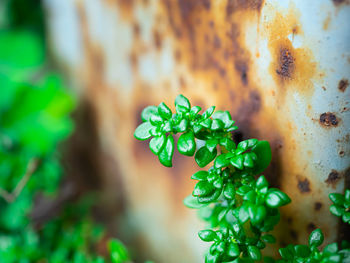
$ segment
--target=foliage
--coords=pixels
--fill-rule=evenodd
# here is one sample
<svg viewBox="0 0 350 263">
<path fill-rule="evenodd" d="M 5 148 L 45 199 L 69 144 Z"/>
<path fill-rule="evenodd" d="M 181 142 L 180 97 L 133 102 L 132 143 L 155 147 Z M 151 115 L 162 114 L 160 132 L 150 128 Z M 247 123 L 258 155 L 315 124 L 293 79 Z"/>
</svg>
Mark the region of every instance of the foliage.
<svg viewBox="0 0 350 263">
<path fill-rule="evenodd" d="M 284 192 L 275 188 L 269 188 L 269 184 L 264 176 L 255 177 L 267 167 L 271 159 L 271 150 L 268 142 L 251 139 L 240 142 L 237 146 L 233 140 L 231 132 L 237 129 L 228 111 L 214 111 L 216 107 L 211 107 L 202 114 L 198 114 L 202 109 L 196 105 L 191 108 L 190 102 L 183 95 L 179 95 L 175 101 L 176 113 L 172 114 L 171 110 L 162 102 L 158 107 L 150 106 L 145 108 L 141 114 L 143 122 L 135 131 L 134 136 L 141 141 L 151 138 L 149 145 L 152 152 L 157 155 L 161 163 L 166 166 L 172 166 L 172 157 L 175 149 L 173 134 L 182 133 L 178 139 L 177 148 L 180 153 L 187 156 L 194 156 L 196 162 L 202 168 L 213 162 L 208 171 L 202 170 L 195 173 L 191 178 L 198 181 L 191 195 L 184 199 L 185 205 L 191 208 L 205 208 L 201 212 L 203 218 L 210 223 L 211 228 L 199 232 L 199 238 L 206 242 L 213 242 L 206 256 L 206 262 L 224 262 L 253 261 L 261 259 L 261 250 L 269 243 L 275 242 L 275 237 L 265 233 L 272 230 L 279 220 L 280 216 L 278 208 L 288 204 L 291 200 Z M 204 145 L 197 150 L 196 139 L 203 141 Z"/>
<path fill-rule="evenodd" d="M 178 95 L 175 101 L 176 112 L 173 114 L 169 107 L 163 103 L 158 106 L 149 106 L 144 109 L 141 114 L 142 123 L 135 129 L 134 137 L 139 140 L 151 139 L 149 143 L 150 150 L 156 155 L 164 166 L 171 167 L 175 145 L 174 134 L 183 133 L 178 137 L 177 148 L 180 153 L 187 156 L 193 156 L 199 167 L 203 168 L 211 163 L 213 165 L 207 170 L 200 170 L 192 175 L 191 179 L 198 181 L 195 186 L 192 194 L 184 199 L 184 203 L 188 208 L 200 209 L 200 217 L 209 223 L 210 228 L 199 231 L 198 236 L 203 242 L 213 242 L 205 258 L 205 263 L 220 262 L 253 262 L 262 260 L 261 250 L 269 243 L 275 243 L 275 237 L 267 232 L 271 231 L 280 219 L 279 207 L 289 204 L 291 201 L 287 194 L 276 188 L 269 188 L 269 184 L 265 177 L 259 174 L 265 170 L 271 161 L 271 150 L 268 142 L 251 139 L 239 142 L 237 146 L 232 138 L 231 132 L 237 129 L 228 111 L 215 111 L 214 105 L 200 115 L 201 108 L 197 106 L 192 107 L 188 99 L 182 95 Z M 313 263 L 320 262 L 350 262 L 350 251 L 345 244 L 340 251 L 336 243 L 326 246 L 322 252 L 318 249 L 324 238 L 322 231 L 318 229 L 310 234 L 309 245 L 290 245 L 279 250 L 282 259 L 276 261 L 268 257 L 264 258 L 265 262 L 278 262 L 282 263 L 303 262 Z M 350 190 L 346 190 L 345 197 L 339 194 L 331 194 L 330 198 L 336 204 L 331 207 L 332 213 L 342 216 L 344 221 L 348 222 L 347 210 L 349 206 Z M 197 149 L 197 141 L 202 141 L 202 146 Z"/>
<path fill-rule="evenodd" d="M 334 215 L 342 218 L 343 222 L 350 224 L 350 189 L 346 189 L 344 195 L 337 193 L 333 193 L 329 194 L 329 196 L 330 200 L 334 203 L 330 206 L 330 212 Z"/>
</svg>

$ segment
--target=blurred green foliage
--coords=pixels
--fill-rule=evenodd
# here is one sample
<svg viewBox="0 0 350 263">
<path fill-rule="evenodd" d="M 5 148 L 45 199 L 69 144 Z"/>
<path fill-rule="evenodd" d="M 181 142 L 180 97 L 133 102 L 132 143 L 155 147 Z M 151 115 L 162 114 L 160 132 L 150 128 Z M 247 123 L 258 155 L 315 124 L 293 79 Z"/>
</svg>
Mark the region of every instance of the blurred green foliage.
<svg viewBox="0 0 350 263">
<path fill-rule="evenodd" d="M 4 263 L 51 262 L 55 263 L 64 262 L 106 262 L 103 258 L 97 254 L 97 248 L 102 239 L 106 234 L 102 227 L 94 222 L 90 214 L 91 200 L 84 198 L 73 204 L 65 205 L 61 213 L 43 224 L 38 226 L 34 224 L 31 215 L 35 199 L 40 192 L 40 198 L 53 199 L 58 195 L 61 181 L 64 174 L 58 149 L 59 144 L 71 134 L 74 127 L 73 122 L 69 115 L 75 107 L 75 101 L 73 97 L 64 87 L 64 82 L 60 76 L 52 71 L 48 65 L 45 49 L 43 18 L 40 1 L 34 0 L 5 0 L 0 3 L 0 68 L 0 262 Z M 110 242 L 111 260 L 118 263 L 126 261 L 126 250 L 120 242 L 116 247 L 116 240 Z"/>
</svg>

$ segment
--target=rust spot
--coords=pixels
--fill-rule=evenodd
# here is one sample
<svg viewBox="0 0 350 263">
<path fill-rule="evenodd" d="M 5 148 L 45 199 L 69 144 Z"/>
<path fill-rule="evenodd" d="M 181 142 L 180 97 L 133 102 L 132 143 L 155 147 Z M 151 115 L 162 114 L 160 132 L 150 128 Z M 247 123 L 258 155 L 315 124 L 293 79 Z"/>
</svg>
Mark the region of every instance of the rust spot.
<svg viewBox="0 0 350 263">
<path fill-rule="evenodd" d="M 300 190 L 301 193 L 307 193 L 311 191 L 310 187 L 310 183 L 308 179 L 306 178 L 303 180 L 298 179 L 298 185 L 297 185 L 299 190 Z"/>
<path fill-rule="evenodd" d="M 311 232 L 316 229 L 316 227 L 314 223 L 310 222 L 307 226 L 307 231 L 310 232 Z"/>
<path fill-rule="evenodd" d="M 347 79 L 343 79 L 339 81 L 338 87 L 339 91 L 344 92 L 345 92 L 345 91 L 349 85 L 349 81 Z"/>
<path fill-rule="evenodd" d="M 334 188 L 335 186 L 342 176 L 341 175 L 339 172 L 333 169 L 329 174 L 327 179 L 325 181 L 328 185 L 332 185 Z"/>
<path fill-rule="evenodd" d="M 298 238 L 298 235 L 296 231 L 292 229 L 291 228 L 290 233 L 291 237 L 295 240 L 299 239 Z"/>
<path fill-rule="evenodd" d="M 247 63 L 243 61 L 236 61 L 235 64 L 235 68 L 236 70 L 240 75 L 241 80 L 243 85 L 247 85 L 248 83 L 248 76 L 247 78 L 248 67 Z"/>
<path fill-rule="evenodd" d="M 290 51 L 286 48 L 282 48 L 280 51 L 279 60 L 279 66 L 276 70 L 276 73 L 280 75 L 285 78 L 291 78 L 292 74 L 293 74 L 295 65 L 294 64 L 295 59 L 293 57 Z"/>
<path fill-rule="evenodd" d="M 226 15 L 227 17 L 231 16 L 234 11 L 238 10 L 247 9 L 255 11 L 260 11 L 263 5 L 264 1 L 265 0 L 229 0 L 226 7 Z"/>
<path fill-rule="evenodd" d="M 343 4 L 347 5 L 350 4 L 350 1 L 348 0 L 332 0 L 332 2 L 333 2 L 335 6 L 339 6 Z"/>
<path fill-rule="evenodd" d="M 220 49 L 221 47 L 221 41 L 219 37 L 217 36 L 219 35 L 215 35 L 214 37 L 213 44 L 216 49 Z"/>
<path fill-rule="evenodd" d="M 315 202 L 314 207 L 315 210 L 318 211 L 322 208 L 322 203 L 320 202 Z"/>
<path fill-rule="evenodd" d="M 157 49 L 160 50 L 162 45 L 162 41 L 160 33 L 157 30 L 153 31 L 153 33 L 154 43 Z"/>
<path fill-rule="evenodd" d="M 287 221 L 290 225 L 293 221 L 293 218 L 292 217 L 288 217 L 287 220 Z"/>
<path fill-rule="evenodd" d="M 136 38 L 140 36 L 141 29 L 139 24 L 138 23 L 134 23 L 133 26 L 133 33 Z"/>
<path fill-rule="evenodd" d="M 341 157 L 344 157 L 345 153 L 343 150 L 339 152 L 339 156 Z"/>
<path fill-rule="evenodd" d="M 326 91 L 326 87 L 324 86 L 322 86 L 322 88 L 325 92 Z"/>
<path fill-rule="evenodd" d="M 338 120 L 335 114 L 328 112 L 326 113 L 322 113 L 319 120 L 320 124 L 324 126 L 331 127 L 331 126 L 336 127 L 338 124 Z"/>
</svg>

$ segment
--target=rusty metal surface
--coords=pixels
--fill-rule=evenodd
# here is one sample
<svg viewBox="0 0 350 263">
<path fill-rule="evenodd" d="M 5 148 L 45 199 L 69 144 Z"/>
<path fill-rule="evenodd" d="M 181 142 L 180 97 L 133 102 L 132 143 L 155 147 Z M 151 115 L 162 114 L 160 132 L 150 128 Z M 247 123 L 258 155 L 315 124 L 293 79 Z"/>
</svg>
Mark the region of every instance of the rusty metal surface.
<svg viewBox="0 0 350 263">
<path fill-rule="evenodd" d="M 201 262 L 204 247 L 195 234 L 203 225 L 198 220 L 195 213 L 182 206 L 182 199 L 191 191 L 193 184 L 189 178 L 196 167 L 192 159 L 175 154 L 174 169 L 163 168 L 147 148 L 147 144 L 138 142 L 132 137 L 133 131 L 140 121 L 139 113 L 144 106 L 162 101 L 171 104 L 178 92 L 188 96 L 193 103 L 204 107 L 212 105 L 231 112 L 240 128 L 235 138 L 253 137 L 270 140 L 273 150 L 273 161 L 266 173 L 272 184 L 283 189 L 294 201 L 283 210 L 281 222 L 277 228 L 278 246 L 291 242 L 305 243 L 308 234 L 317 226 L 323 229 L 327 242 L 335 241 L 338 235 L 339 223 L 328 211 L 328 192 L 342 192 L 350 172 L 350 87 L 350 6 L 348 1 L 258 0 L 166 0 L 162 1 L 150 0 L 137 1 L 125 0 L 45 0 L 49 16 L 48 23 L 53 52 L 77 85 L 82 95 L 90 100 L 96 112 L 101 144 L 117 164 L 114 176 L 105 176 L 106 189 L 120 175 L 125 189 L 128 210 L 126 215 L 131 221 L 125 232 L 132 233 L 148 256 L 158 262 Z"/>
</svg>

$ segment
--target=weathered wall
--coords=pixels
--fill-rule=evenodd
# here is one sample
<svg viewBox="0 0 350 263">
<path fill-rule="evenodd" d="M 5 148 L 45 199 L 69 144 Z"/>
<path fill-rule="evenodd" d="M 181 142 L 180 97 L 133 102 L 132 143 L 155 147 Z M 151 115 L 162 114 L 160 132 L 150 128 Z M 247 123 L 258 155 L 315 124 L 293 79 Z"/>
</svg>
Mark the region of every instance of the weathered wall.
<svg viewBox="0 0 350 263">
<path fill-rule="evenodd" d="M 328 212 L 328 192 L 343 192 L 345 179 L 350 170 L 350 90 L 348 86 L 350 75 L 350 6 L 348 0 L 264 0 L 166 0 L 162 1 L 150 0 L 46 0 L 52 51 L 77 85 L 81 94 L 91 102 L 96 112 L 101 144 L 115 164 L 115 172 L 104 176 L 106 190 L 119 191 L 110 187 L 121 176 L 127 204 L 126 218 L 130 219 L 130 225 L 125 224 L 125 234 L 136 238 L 138 244 L 148 251 L 147 256 L 161 262 L 200 262 L 204 247 L 195 234 L 202 226 L 195 213 L 182 206 L 182 200 L 191 190 L 194 184 L 188 179 L 197 166 L 192 159 L 175 154 L 174 169 L 163 168 L 148 148 L 147 143 L 141 143 L 133 138 L 133 131 L 140 122 L 140 112 L 144 106 L 162 101 L 171 104 L 177 94 L 182 93 L 198 106 L 217 105 L 218 109 L 230 110 L 240 128 L 235 139 L 253 137 L 270 140 L 273 150 L 273 161 L 266 173 L 272 185 L 282 188 L 294 201 L 283 210 L 282 220 L 277 231 L 280 246 L 290 242 L 306 243 L 308 233 L 316 227 L 323 228 L 327 242 L 337 239 L 338 220 Z"/>
</svg>

